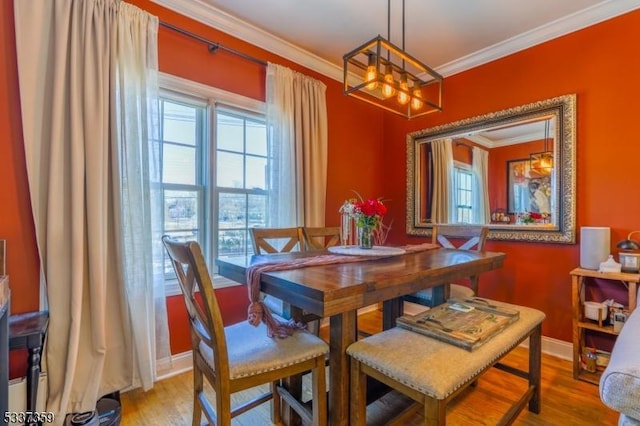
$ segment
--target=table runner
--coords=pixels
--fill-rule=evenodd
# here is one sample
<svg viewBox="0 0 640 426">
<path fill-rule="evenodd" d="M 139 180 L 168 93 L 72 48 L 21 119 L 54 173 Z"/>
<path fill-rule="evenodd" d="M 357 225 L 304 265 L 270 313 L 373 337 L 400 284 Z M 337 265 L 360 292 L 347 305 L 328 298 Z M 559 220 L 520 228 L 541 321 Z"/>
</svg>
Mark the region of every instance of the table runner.
<svg viewBox="0 0 640 426">
<path fill-rule="evenodd" d="M 280 321 L 275 318 L 260 298 L 260 282 L 262 273 L 295 269 L 313 266 L 358 262 L 382 259 L 382 256 L 354 256 L 331 254 L 322 254 L 317 256 L 294 259 L 281 259 L 252 265 L 247 268 L 246 275 L 250 304 L 248 310 L 248 322 L 252 325 L 257 326 L 263 321 L 267 327 L 267 333 L 269 337 L 285 338 L 291 335 L 296 329 L 305 329 L 307 325 L 294 320 Z M 437 244 L 426 243 L 402 246 L 407 254 L 438 248 Z"/>
</svg>

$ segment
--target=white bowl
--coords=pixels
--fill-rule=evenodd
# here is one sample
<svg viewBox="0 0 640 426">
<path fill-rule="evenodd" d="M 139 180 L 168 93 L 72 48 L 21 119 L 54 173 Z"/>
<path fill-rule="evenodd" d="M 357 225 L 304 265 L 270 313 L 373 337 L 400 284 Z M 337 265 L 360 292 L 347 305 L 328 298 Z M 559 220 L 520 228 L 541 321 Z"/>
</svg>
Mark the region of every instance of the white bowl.
<svg viewBox="0 0 640 426">
<path fill-rule="evenodd" d="M 608 306 L 603 303 L 591 301 L 585 301 L 584 304 L 585 318 L 597 321 L 598 319 L 598 312 L 601 312 L 601 319 L 602 321 L 606 320 L 608 311 Z"/>
</svg>

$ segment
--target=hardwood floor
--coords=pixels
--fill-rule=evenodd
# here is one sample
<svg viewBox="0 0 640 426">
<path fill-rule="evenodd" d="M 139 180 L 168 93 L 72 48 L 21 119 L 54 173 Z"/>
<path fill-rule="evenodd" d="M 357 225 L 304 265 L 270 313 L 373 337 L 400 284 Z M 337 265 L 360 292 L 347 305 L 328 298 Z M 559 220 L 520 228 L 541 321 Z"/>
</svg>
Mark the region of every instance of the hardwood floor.
<svg viewBox="0 0 640 426">
<path fill-rule="evenodd" d="M 617 425 L 618 414 L 604 406 L 600 400 L 597 386 L 572 379 L 571 362 L 543 354 L 542 363 L 542 408 L 539 416 L 524 410 L 517 418 L 515 425 Z M 151 391 L 144 392 L 139 389 L 122 394 L 122 426 L 191 425 L 192 399 L 192 373 L 185 373 L 157 383 Z M 475 388 L 470 387 L 449 404 L 447 411 L 447 422 L 451 425 L 494 425 L 525 389 L 525 381 L 495 369 L 491 369 L 482 376 Z M 410 401 L 395 392 L 391 392 L 368 407 L 368 425 L 384 425 L 393 413 L 408 405 Z M 270 425 L 269 403 L 234 418 L 232 424 L 240 426 Z M 359 316 L 358 323 L 361 330 L 372 333 L 380 329 L 380 312 L 375 311 Z M 505 358 L 505 363 L 527 369 L 527 349 L 517 348 Z M 405 425 L 420 425 L 422 420 L 421 414 L 417 414 Z M 236 404 L 243 399 L 243 393 L 235 394 Z M 321 335 L 326 338 L 327 329 L 322 328 Z"/>
</svg>

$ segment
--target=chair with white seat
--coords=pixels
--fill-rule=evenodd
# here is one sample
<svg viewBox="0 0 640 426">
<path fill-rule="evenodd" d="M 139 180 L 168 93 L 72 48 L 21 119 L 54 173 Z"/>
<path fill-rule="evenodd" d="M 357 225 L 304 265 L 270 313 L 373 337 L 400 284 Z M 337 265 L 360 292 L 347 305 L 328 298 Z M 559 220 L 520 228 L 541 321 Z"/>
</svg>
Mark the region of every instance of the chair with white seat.
<svg viewBox="0 0 640 426">
<path fill-rule="evenodd" d="M 328 345 L 318 337 L 304 330 L 297 330 L 289 337 L 282 339 L 268 337 L 265 324 L 255 327 L 246 321 L 224 328 L 220 310 L 203 255 L 197 242 L 180 242 L 165 235 L 162 239 L 175 271 L 183 294 L 190 321 L 193 361 L 194 390 L 193 411 L 193 425 L 200 425 L 202 411 L 210 424 L 229 426 L 232 418 L 272 399 L 272 420 L 274 424 L 281 424 L 281 399 L 291 407 L 308 423 L 315 425 L 327 424 L 325 370 L 325 359 L 329 350 Z M 308 371 L 312 372 L 312 411 L 277 383 L 282 379 L 302 374 Z M 268 383 L 271 390 L 235 408 L 231 408 L 231 394 Z M 203 391 L 203 378 L 206 378 L 215 392 L 215 410 Z"/>
<path fill-rule="evenodd" d="M 489 227 L 481 225 L 434 225 L 432 229 L 432 243 L 439 244 L 445 248 L 453 248 L 463 250 L 468 250 L 483 251 L 487 237 Z M 432 307 L 448 299 L 464 300 L 469 299 L 477 295 L 478 289 L 479 276 L 475 275 L 468 278 L 470 286 L 457 283 L 450 283 L 440 288 L 431 288 L 423 290 L 404 296 L 404 300 L 410 302 L 425 306 Z M 436 293 L 441 291 L 441 295 Z M 455 241 L 458 245 L 454 244 Z"/>
</svg>

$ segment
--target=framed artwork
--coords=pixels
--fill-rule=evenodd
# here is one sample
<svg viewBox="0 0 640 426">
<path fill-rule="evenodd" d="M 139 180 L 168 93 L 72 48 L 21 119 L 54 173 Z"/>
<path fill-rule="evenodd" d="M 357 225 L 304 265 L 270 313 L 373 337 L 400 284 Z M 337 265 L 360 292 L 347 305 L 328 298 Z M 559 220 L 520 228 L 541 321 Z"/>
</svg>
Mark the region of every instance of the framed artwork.
<svg viewBox="0 0 640 426">
<path fill-rule="evenodd" d="M 530 165 L 530 158 L 507 161 L 507 208 L 509 214 L 522 213 L 526 212 L 545 213 L 549 214 L 551 211 L 550 205 L 551 183 L 551 179 L 549 175 L 541 175 L 537 173 L 532 173 Z"/>
</svg>

